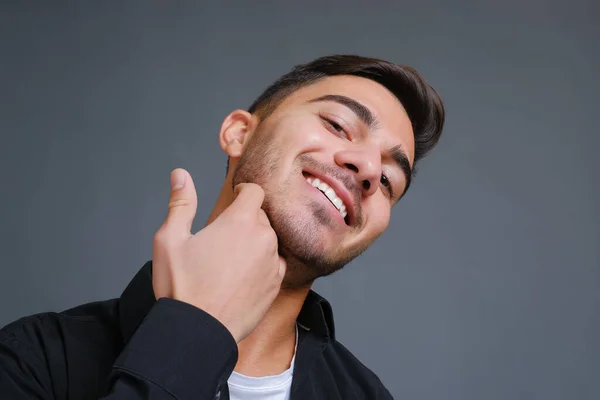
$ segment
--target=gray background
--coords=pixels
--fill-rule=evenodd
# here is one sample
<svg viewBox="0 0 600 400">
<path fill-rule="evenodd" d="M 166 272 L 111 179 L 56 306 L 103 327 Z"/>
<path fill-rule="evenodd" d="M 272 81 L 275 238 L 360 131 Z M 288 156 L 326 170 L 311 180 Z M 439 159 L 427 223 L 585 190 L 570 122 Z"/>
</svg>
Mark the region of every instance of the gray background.
<svg viewBox="0 0 600 400">
<path fill-rule="evenodd" d="M 340 340 L 381 377 L 397 399 L 600 399 L 600 254 L 598 134 L 599 8 L 593 1 L 563 4 L 535 1 L 519 6 L 487 0 L 476 5 L 392 2 L 370 4 L 355 2 L 290 5 L 285 2 L 209 5 L 153 1 L 144 4 L 130 2 L 2 3 L 0 14 L 0 176 L 1 180 L 0 235 L 1 256 L 0 325 L 27 314 L 68 308 L 79 303 L 116 297 L 151 254 L 151 238 L 165 216 L 170 170 L 179 166 L 189 169 L 199 190 L 199 210 L 195 228 L 200 230 L 216 198 L 223 178 L 226 158 L 218 146 L 217 133 L 224 116 L 237 107 L 246 108 L 262 89 L 294 65 L 328 53 L 349 52 L 380 57 L 417 67 L 444 97 L 448 114 L 446 130 L 438 149 L 424 161 L 414 187 L 395 210 L 390 230 L 364 255 L 342 272 L 316 283 L 315 289 L 332 301 Z"/>
</svg>

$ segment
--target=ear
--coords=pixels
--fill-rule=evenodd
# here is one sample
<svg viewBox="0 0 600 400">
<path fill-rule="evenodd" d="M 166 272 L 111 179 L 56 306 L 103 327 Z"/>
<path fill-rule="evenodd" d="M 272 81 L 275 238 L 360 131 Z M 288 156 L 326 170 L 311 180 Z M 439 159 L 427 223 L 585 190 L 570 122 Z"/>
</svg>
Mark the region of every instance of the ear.
<svg viewBox="0 0 600 400">
<path fill-rule="evenodd" d="M 219 136 L 220 145 L 224 152 L 230 157 L 236 158 L 240 157 L 243 151 L 244 145 L 248 140 L 258 123 L 258 118 L 245 110 L 235 110 L 226 117 L 222 124 Z"/>
</svg>

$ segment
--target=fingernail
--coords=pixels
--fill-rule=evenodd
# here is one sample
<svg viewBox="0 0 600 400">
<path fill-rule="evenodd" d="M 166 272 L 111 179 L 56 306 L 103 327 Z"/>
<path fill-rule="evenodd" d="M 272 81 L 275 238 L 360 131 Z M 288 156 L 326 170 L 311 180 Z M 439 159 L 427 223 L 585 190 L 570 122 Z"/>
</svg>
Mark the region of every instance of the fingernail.
<svg viewBox="0 0 600 400">
<path fill-rule="evenodd" d="M 185 180 L 185 175 L 182 171 L 178 170 L 175 170 L 171 175 L 171 184 L 172 190 L 177 190 L 183 188 Z"/>
</svg>

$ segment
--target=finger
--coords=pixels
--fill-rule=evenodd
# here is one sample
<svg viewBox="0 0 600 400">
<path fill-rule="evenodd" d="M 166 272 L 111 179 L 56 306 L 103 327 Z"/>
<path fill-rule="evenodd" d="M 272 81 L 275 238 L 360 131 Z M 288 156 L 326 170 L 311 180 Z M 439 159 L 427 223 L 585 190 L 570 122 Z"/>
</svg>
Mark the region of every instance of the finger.
<svg viewBox="0 0 600 400">
<path fill-rule="evenodd" d="M 169 210 L 164 224 L 170 230 L 179 231 L 187 234 L 191 233 L 192 224 L 196 214 L 197 208 L 197 195 L 193 181 L 190 174 L 185 170 L 181 168 L 177 168 L 171 172 L 171 189 L 169 202 L 168 206 Z"/>
<path fill-rule="evenodd" d="M 287 264 L 284 258 L 280 256 L 279 257 L 279 275 L 280 279 L 284 279 L 287 268 Z"/>
<path fill-rule="evenodd" d="M 260 223 L 266 226 L 271 226 L 270 221 L 267 215 L 263 209 L 259 209 L 258 212 L 258 219 Z"/>
<path fill-rule="evenodd" d="M 252 183 L 241 183 L 236 186 L 234 190 L 234 200 L 230 207 L 231 209 L 240 210 L 256 210 L 260 209 L 264 200 L 264 190 L 259 185 Z"/>
</svg>

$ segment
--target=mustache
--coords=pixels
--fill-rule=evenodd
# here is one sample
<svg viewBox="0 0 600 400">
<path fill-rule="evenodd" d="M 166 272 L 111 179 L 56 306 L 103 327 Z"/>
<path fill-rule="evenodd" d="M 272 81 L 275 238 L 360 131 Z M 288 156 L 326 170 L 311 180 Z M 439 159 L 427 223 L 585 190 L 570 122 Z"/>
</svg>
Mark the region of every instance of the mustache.
<svg viewBox="0 0 600 400">
<path fill-rule="evenodd" d="M 302 155 L 298 157 L 301 163 L 322 174 L 330 176 L 341 182 L 349 192 L 353 198 L 353 202 L 355 207 L 355 218 L 359 225 L 362 224 L 362 211 L 360 201 L 362 189 L 355 177 L 352 173 L 345 169 L 336 165 L 326 164 L 319 162 L 312 157 L 307 155 Z"/>
</svg>

